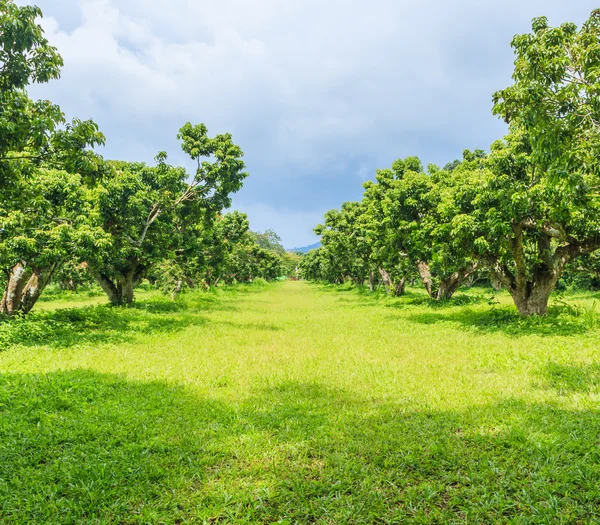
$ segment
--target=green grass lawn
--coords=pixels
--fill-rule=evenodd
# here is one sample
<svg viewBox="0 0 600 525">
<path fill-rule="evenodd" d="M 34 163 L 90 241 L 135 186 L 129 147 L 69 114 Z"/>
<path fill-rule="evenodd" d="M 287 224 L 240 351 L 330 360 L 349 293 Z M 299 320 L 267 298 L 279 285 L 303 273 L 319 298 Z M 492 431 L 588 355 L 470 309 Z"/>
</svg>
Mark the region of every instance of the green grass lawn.
<svg viewBox="0 0 600 525">
<path fill-rule="evenodd" d="M 58 294 L 29 318 L 0 324 L 0 523 L 115 524 L 227 523 L 334 524 L 399 523 L 600 523 L 600 332 L 593 294 L 572 295 L 552 309 L 549 318 L 523 321 L 516 317 L 505 294 L 490 306 L 488 291 L 471 291 L 442 306 L 433 306 L 415 289 L 405 298 L 393 299 L 301 282 L 287 282 L 261 287 L 186 295 L 174 302 L 145 291 L 134 308 L 120 310 L 98 305 L 105 299 L 93 294 L 70 300 Z"/>
</svg>

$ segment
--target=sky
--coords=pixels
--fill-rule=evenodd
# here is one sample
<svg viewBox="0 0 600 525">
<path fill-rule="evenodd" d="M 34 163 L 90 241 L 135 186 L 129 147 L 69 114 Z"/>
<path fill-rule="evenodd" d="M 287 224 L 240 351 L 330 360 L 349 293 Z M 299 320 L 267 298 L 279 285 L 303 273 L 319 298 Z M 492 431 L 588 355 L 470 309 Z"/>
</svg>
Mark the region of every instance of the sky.
<svg viewBox="0 0 600 525">
<path fill-rule="evenodd" d="M 43 25 L 50 41 L 58 47 L 65 63 L 61 79 L 32 89 L 31 95 L 58 103 L 69 118 L 94 119 L 108 140 L 100 152 L 105 158 L 151 162 L 158 151 L 168 151 L 171 163 L 189 166 L 175 136 L 185 122 L 206 123 L 210 135 L 229 132 L 244 151 L 249 177 L 233 200 L 233 208 L 248 213 L 253 230 L 275 229 L 287 248 L 313 244 L 317 239 L 312 230 L 326 211 L 362 197 L 362 183 L 400 157 L 416 155 L 427 163 L 443 164 L 460 157 L 464 149 L 486 148 L 506 131 L 504 124 L 491 114 L 493 92 L 510 85 L 514 56 L 510 45 L 513 35 L 530 31 L 532 17 L 547 16 L 553 26 L 569 21 L 581 24 L 597 6 L 597 0 L 453 0 L 169 0 L 35 0 L 44 13 Z"/>
</svg>

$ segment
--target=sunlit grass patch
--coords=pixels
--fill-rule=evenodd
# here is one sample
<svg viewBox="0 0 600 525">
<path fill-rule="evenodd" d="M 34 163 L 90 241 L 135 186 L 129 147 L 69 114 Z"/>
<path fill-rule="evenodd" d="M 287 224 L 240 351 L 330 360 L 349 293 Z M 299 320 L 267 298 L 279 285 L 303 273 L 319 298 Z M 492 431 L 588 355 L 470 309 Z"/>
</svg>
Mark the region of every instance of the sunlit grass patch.
<svg viewBox="0 0 600 525">
<path fill-rule="evenodd" d="M 503 293 L 489 302 L 490 290 L 469 290 L 441 306 L 422 300 L 418 288 L 397 299 L 348 289 L 342 292 L 298 281 L 185 294 L 175 301 L 151 291 L 143 292 L 132 309 L 82 303 L 40 311 L 29 318 L 0 323 L 5 350 L 0 353 L 0 523 L 592 523 L 599 520 L 600 426 L 598 403 L 600 392 L 600 333 L 584 309 L 593 310 L 593 295 L 566 296 L 555 302 L 547 319 L 521 320 Z"/>
</svg>

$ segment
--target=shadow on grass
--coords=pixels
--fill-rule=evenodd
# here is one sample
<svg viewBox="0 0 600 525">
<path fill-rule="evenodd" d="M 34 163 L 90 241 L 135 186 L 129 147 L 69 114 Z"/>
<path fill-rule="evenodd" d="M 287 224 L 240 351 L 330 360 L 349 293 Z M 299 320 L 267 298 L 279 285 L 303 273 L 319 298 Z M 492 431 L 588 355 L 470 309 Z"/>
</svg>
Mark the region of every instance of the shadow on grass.
<svg viewBox="0 0 600 525">
<path fill-rule="evenodd" d="M 53 348 L 63 348 L 81 345 L 85 346 L 101 344 L 133 342 L 142 334 L 163 333 L 173 333 L 192 325 L 204 324 L 208 321 L 202 314 L 208 310 L 235 310 L 232 304 L 223 304 L 213 297 L 201 297 L 188 298 L 184 301 L 171 301 L 166 298 L 158 297 L 137 302 L 129 308 L 116 308 L 106 305 L 34 311 L 24 318 L 5 319 L 0 322 L 0 351 L 16 345 L 25 346 L 43 346 Z"/>
<path fill-rule="evenodd" d="M 56 301 L 58 300 L 68 302 L 75 302 L 94 297 L 101 297 L 105 296 L 104 292 L 99 288 L 85 288 L 75 291 L 62 290 L 57 287 L 51 287 L 44 290 L 44 292 L 38 300 L 41 303 Z"/>
<path fill-rule="evenodd" d="M 600 364 L 595 363 L 580 365 L 549 363 L 543 375 L 546 381 L 546 386 L 555 389 L 559 394 L 582 393 L 596 391 L 600 388 Z"/>
<path fill-rule="evenodd" d="M 339 302 L 350 304 L 356 307 L 367 307 L 378 305 L 390 308 L 402 309 L 408 306 L 426 306 L 436 310 L 456 306 L 460 306 L 484 304 L 491 304 L 494 295 L 491 290 L 480 289 L 476 292 L 460 291 L 450 299 L 442 301 L 436 301 L 429 296 L 420 288 L 410 288 L 401 296 L 396 297 L 387 295 L 384 290 L 369 291 L 368 287 L 350 287 L 339 285 L 318 285 L 320 291 L 331 292 L 338 292 L 342 295 L 338 298 Z M 347 297 L 351 294 L 355 297 Z"/>
<path fill-rule="evenodd" d="M 271 331 L 276 332 L 285 330 L 281 326 L 273 324 L 267 323 L 239 323 L 228 321 L 219 321 L 218 324 L 227 326 L 237 330 L 249 330 L 264 331 Z"/>
<path fill-rule="evenodd" d="M 1 523 L 337 523 L 560 523 L 591 523 L 599 519 L 598 498 L 600 417 L 597 411 L 569 411 L 556 406 L 509 401 L 462 411 L 416 411 L 407 406 L 359 398 L 347 392 L 316 384 L 292 382 L 256 392 L 243 402 L 228 403 L 197 397 L 183 388 L 158 382 L 144 383 L 82 370 L 41 374 L 7 374 L 0 377 L 0 517 Z"/>
<path fill-rule="evenodd" d="M 0 318 L 0 351 L 18 345 L 28 347 L 45 346 L 51 348 L 63 348 L 81 345 L 86 346 L 101 344 L 134 342 L 141 334 L 177 332 L 191 325 L 197 325 L 209 322 L 203 315 L 207 311 L 215 312 L 220 311 L 235 312 L 238 308 L 234 302 L 228 299 L 259 292 L 265 287 L 239 286 L 209 292 L 195 291 L 182 295 L 173 301 L 166 296 L 156 295 L 139 299 L 127 308 L 115 308 L 108 305 L 84 306 L 51 310 L 33 310 L 27 317 L 7 318 Z M 279 327 L 267 325 L 248 326 L 241 324 L 237 328 L 245 328 L 271 330 L 279 330 Z M 254 303 L 261 301 L 253 299 Z"/>
<path fill-rule="evenodd" d="M 477 310 L 469 308 L 456 309 L 449 312 L 425 312 L 412 314 L 406 318 L 413 322 L 424 324 L 433 324 L 442 323 L 451 324 L 485 334 L 496 333 L 502 333 L 512 336 L 541 335 L 575 336 L 594 330 L 596 326 L 595 319 L 591 324 L 589 319 L 575 315 L 570 309 L 559 306 L 550 308 L 548 316 L 542 317 L 535 316 L 526 318 L 520 316 L 514 307 L 494 307 L 484 310 Z"/>
</svg>

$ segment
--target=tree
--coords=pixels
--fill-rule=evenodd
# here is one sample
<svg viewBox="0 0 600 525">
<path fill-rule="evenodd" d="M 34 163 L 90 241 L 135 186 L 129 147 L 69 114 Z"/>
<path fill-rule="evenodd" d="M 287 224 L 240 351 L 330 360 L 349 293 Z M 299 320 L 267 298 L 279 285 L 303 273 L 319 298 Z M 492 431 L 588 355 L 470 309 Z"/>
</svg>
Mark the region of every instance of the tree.
<svg viewBox="0 0 600 525">
<path fill-rule="evenodd" d="M 347 202 L 342 205 L 341 210 L 331 210 L 326 213 L 324 223 L 315 227 L 314 232 L 321 237 L 323 252 L 328 255 L 330 262 L 328 267 L 329 279 L 335 282 L 342 282 L 347 278 L 351 279 L 355 284 L 362 285 L 369 272 L 370 266 L 370 249 L 360 223 L 360 218 L 364 211 L 360 202 Z"/>
<path fill-rule="evenodd" d="M 77 258 L 73 257 L 61 265 L 55 273 L 53 280 L 63 290 L 67 290 L 77 292 L 80 287 L 86 287 L 93 284 L 93 279 L 88 270 L 87 264 L 78 262 Z"/>
<path fill-rule="evenodd" d="M 251 282 L 258 278 L 269 280 L 277 279 L 282 273 L 282 260 L 280 256 L 272 251 L 263 249 L 251 238 L 252 242 L 244 243 L 238 243 L 234 248 L 230 261 L 230 283 L 235 281 L 240 282 Z"/>
<path fill-rule="evenodd" d="M 258 232 L 253 232 L 253 235 L 258 245 L 263 249 L 272 251 L 280 255 L 286 254 L 286 251 L 282 244 L 281 238 L 277 235 L 275 231 L 271 229 L 269 229 L 262 233 Z"/>
<path fill-rule="evenodd" d="M 43 83 L 59 77 L 62 60 L 56 49 L 49 45 L 37 20 L 43 13 L 35 6 L 18 7 L 12 0 L 0 0 L 0 267 L 5 277 L 0 311 L 8 316 L 30 311 L 57 268 L 87 243 L 96 244 L 101 236 L 88 222 L 90 214 L 86 184 L 97 177 L 99 157 L 89 149 L 105 141 L 94 122 L 75 120 L 67 125 L 60 108 L 48 101 L 32 101 L 25 90 L 32 83 Z"/>
<path fill-rule="evenodd" d="M 416 268 L 430 297 L 436 300 L 445 300 L 450 298 L 469 275 L 476 271 L 478 262 L 473 258 L 472 245 L 464 235 L 457 237 L 453 236 L 456 216 L 466 217 L 473 208 L 471 198 L 474 194 L 474 187 L 461 175 L 464 171 L 465 161 L 450 173 L 431 165 L 427 174 L 424 170 L 421 161 L 415 156 L 393 162 L 392 170 L 378 170 L 375 183 L 365 183 L 365 198 L 369 201 L 373 219 L 371 223 L 380 225 L 372 230 L 371 236 L 376 248 L 376 257 L 401 262 L 403 256 Z"/>
<path fill-rule="evenodd" d="M 284 275 L 289 278 L 294 279 L 298 279 L 301 264 L 304 254 L 291 252 L 287 252 L 281 256 L 282 260 L 282 270 Z"/>
<path fill-rule="evenodd" d="M 592 252 L 600 246 L 597 230 L 600 217 L 600 211 L 595 194 L 583 175 L 580 185 L 558 185 L 546 170 L 537 169 L 531 155 L 530 141 L 525 132 L 513 128 L 509 136 L 492 146 L 486 182 L 476 200 L 475 220 L 479 236 L 475 241 L 475 250 L 490 269 L 494 278 L 503 284 L 511 295 L 520 315 L 546 315 L 550 295 L 569 262 L 586 253 Z"/>
<path fill-rule="evenodd" d="M 405 285 L 408 277 L 414 273 L 414 264 L 408 257 L 401 242 L 402 236 L 394 224 L 386 214 L 388 208 L 385 206 L 387 193 L 395 181 L 393 170 L 378 170 L 376 174 L 376 182 L 368 181 L 363 186 L 365 190 L 363 198 L 363 204 L 365 212 L 361 218 L 361 222 L 366 240 L 370 248 L 370 257 L 371 265 L 369 277 L 371 291 L 373 291 L 378 273 L 387 293 L 399 296 L 405 294 Z"/>
<path fill-rule="evenodd" d="M 513 85 L 494 94 L 494 112 L 510 124 L 510 133 L 505 139 L 494 144 L 490 157 L 490 174 L 486 187 L 478 201 L 481 235 L 477 241 L 477 247 L 495 275 L 509 290 L 521 316 L 547 314 L 549 296 L 568 263 L 578 257 L 600 248 L 600 204 L 597 197 L 600 169 L 600 10 L 595 10 L 579 31 L 571 22 L 552 29 L 545 18 L 534 19 L 532 33 L 516 36 L 512 43 L 516 55 Z"/>
<path fill-rule="evenodd" d="M 43 16 L 39 8 L 32 6 L 19 7 L 11 0 L 0 0 L 0 186 L 4 197 L 14 178 L 24 172 L 18 159 L 38 158 L 49 143 L 51 133 L 55 130 L 57 125 L 64 122 L 64 117 L 59 108 L 48 101 L 32 101 L 25 90 L 30 83 L 44 83 L 59 77 L 63 61 L 56 49 L 49 44 L 37 19 Z"/>
<path fill-rule="evenodd" d="M 134 288 L 147 274 L 152 265 L 167 258 L 174 258 L 177 251 L 185 250 L 186 236 L 198 235 L 198 223 L 206 223 L 224 208 L 230 206 L 230 194 L 239 190 L 246 176 L 241 149 L 233 143 L 231 135 L 227 134 L 208 137 L 206 127 L 202 124 L 195 126 L 188 123 L 181 128 L 178 136 L 182 143 L 182 148 L 197 164 L 196 172 L 190 181 L 185 169 L 168 165 L 166 152 L 157 155 L 157 164 L 154 168 L 141 163 L 110 162 L 111 173 L 105 176 L 102 184 L 96 190 L 96 207 L 102 227 L 111 237 L 111 247 L 103 253 L 90 253 L 87 261 L 91 272 L 113 305 L 128 305 L 134 300 Z"/>
<path fill-rule="evenodd" d="M 315 249 L 308 252 L 303 256 L 300 266 L 300 270 L 303 278 L 307 280 L 318 281 L 327 280 L 328 271 L 326 267 L 328 263 L 328 259 L 326 255 L 323 247 Z"/>
<path fill-rule="evenodd" d="M 201 279 L 209 286 L 215 286 L 222 280 L 230 283 L 236 280 L 238 272 L 232 257 L 239 245 L 245 245 L 254 244 L 254 240 L 249 229 L 249 223 L 247 215 L 237 211 L 223 215 L 219 215 L 210 228 L 204 228 L 204 231 L 198 231 L 196 245 L 189 251 L 187 259 L 195 270 L 196 278 Z"/>
<path fill-rule="evenodd" d="M 23 202 L 27 202 L 31 208 L 12 208 L 10 203 L 0 204 L 0 263 L 6 278 L 0 306 L 0 313 L 10 316 L 29 313 L 56 271 L 63 262 L 86 250 L 97 250 L 103 241 L 102 232 L 92 226 L 89 219 L 93 215 L 87 189 L 82 183 L 79 175 L 56 170 L 41 168 L 22 190 Z"/>
</svg>

